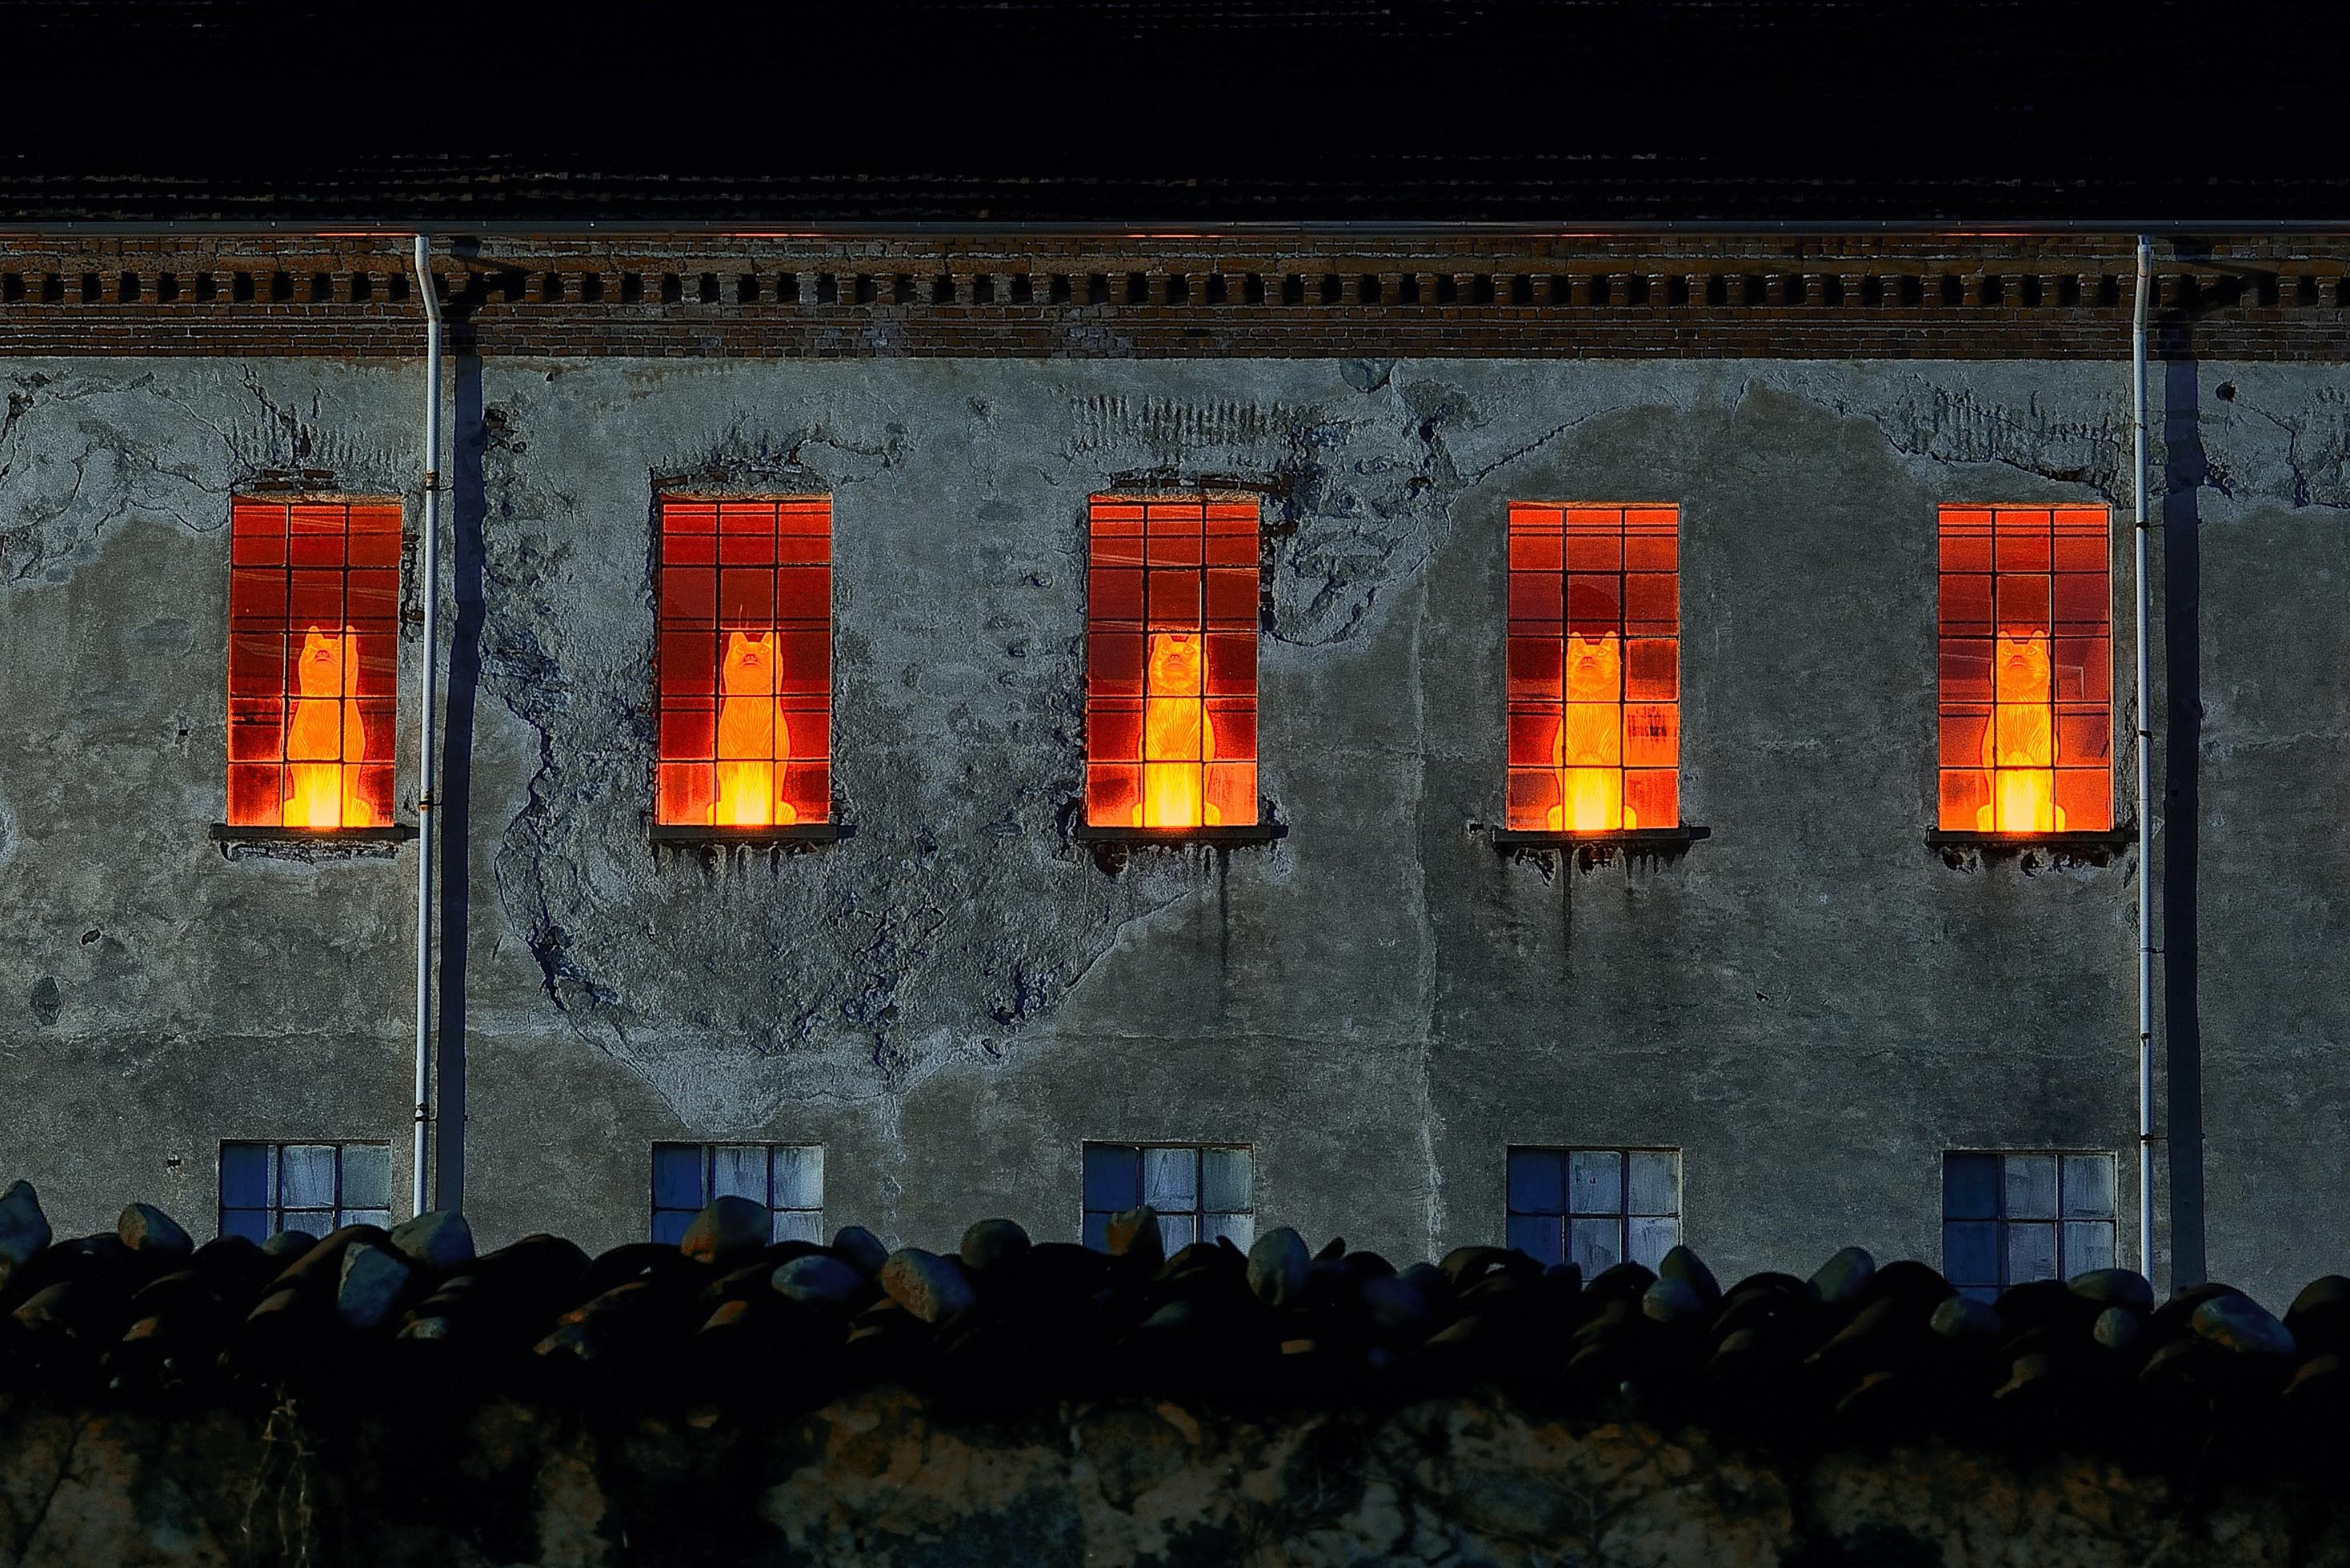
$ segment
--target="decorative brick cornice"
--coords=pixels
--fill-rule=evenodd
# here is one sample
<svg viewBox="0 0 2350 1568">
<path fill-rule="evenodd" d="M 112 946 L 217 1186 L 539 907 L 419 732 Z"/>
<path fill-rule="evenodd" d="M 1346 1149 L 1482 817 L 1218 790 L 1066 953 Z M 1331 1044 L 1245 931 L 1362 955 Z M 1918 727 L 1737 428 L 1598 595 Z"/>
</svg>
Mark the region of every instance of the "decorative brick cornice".
<svg viewBox="0 0 2350 1568">
<path fill-rule="evenodd" d="M 2126 238 L 2071 236 L 1672 237 L 1250 235 L 864 237 L 697 235 L 483 240 L 439 246 L 434 275 L 468 351 L 511 357 L 1321 357 L 1368 354 L 1475 357 L 2116 358 L 2126 338 L 2134 258 Z M 0 238 L 0 355 L 220 354 L 355 358 L 415 355 L 421 334 L 404 235 L 78 236 Z M 2157 316 L 2192 323 L 2199 355 L 2251 360 L 2350 358 L 2350 240 L 2296 237 L 2163 244 L 2158 265 Z"/>
</svg>

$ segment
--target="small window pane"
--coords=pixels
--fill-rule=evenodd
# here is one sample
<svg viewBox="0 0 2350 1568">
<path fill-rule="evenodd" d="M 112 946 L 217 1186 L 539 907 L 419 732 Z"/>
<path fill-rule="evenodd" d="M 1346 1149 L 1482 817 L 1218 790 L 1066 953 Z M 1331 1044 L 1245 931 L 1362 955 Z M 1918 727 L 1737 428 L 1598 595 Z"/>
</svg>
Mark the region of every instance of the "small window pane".
<svg viewBox="0 0 2350 1568">
<path fill-rule="evenodd" d="M 1944 1162 L 1943 1214 L 1950 1220 L 1990 1220 L 1997 1217 L 2000 1179 L 1999 1157 L 1989 1154 L 1947 1154 Z"/>
<path fill-rule="evenodd" d="M 1668 1151 L 1634 1151 L 1627 1156 L 1627 1176 L 1630 1213 L 1655 1216 L 1678 1216 L 1679 1207 L 1677 1156 Z"/>
<path fill-rule="evenodd" d="M 1183 1247 L 1191 1244 L 1197 1238 L 1197 1216 L 1191 1212 L 1159 1215 L 1158 1220 L 1163 1249 L 1170 1255 Z"/>
<path fill-rule="evenodd" d="M 1084 1151 L 1084 1198 L 1087 1210 L 1117 1213 L 1138 1206 L 1140 1198 L 1139 1151 L 1131 1146 L 1087 1145 Z"/>
<path fill-rule="evenodd" d="M 1247 1210 L 1253 1207 L 1253 1152 L 1245 1148 L 1209 1148 L 1202 1151 L 1202 1210 L 1211 1212 L 1231 1214 Z"/>
<path fill-rule="evenodd" d="M 2007 1269 L 2006 1282 L 2011 1284 L 2057 1277 L 2056 1227 L 2052 1223 L 2010 1223 L 2006 1230 L 2005 1244 Z"/>
<path fill-rule="evenodd" d="M 1621 1155 L 1615 1151 L 1579 1150 L 1568 1154 L 1570 1210 L 1578 1214 L 1620 1214 L 1623 1201 Z"/>
<path fill-rule="evenodd" d="M 348 1210 L 388 1210 L 390 1202 L 390 1152 L 389 1144 L 349 1144 L 342 1147 L 342 1176 L 341 1205 Z"/>
<path fill-rule="evenodd" d="M 1627 1221 L 1628 1242 L 1627 1252 L 1629 1260 L 1653 1270 L 1657 1268 L 1663 1255 L 1679 1241 L 1679 1221 L 1674 1218 L 1636 1217 Z"/>
<path fill-rule="evenodd" d="M 1243 1213 L 1204 1214 L 1200 1220 L 1200 1239 L 1204 1241 L 1212 1241 L 1222 1238 L 1230 1240 L 1236 1247 L 1244 1251 L 1252 1246 L 1254 1239 L 1253 1215 Z"/>
<path fill-rule="evenodd" d="M 221 1220 L 221 1233 L 224 1236 L 240 1236 L 257 1243 L 267 1240 L 272 1231 L 266 1210 L 253 1209 L 224 1210 Z"/>
<path fill-rule="evenodd" d="M 697 1211 L 704 1206 L 702 1179 L 702 1151 L 699 1145 L 679 1144 L 655 1144 L 653 1150 L 652 1198 L 655 1209 Z"/>
<path fill-rule="evenodd" d="M 775 1209 L 816 1210 L 823 1208 L 823 1150 L 821 1146 L 784 1146 L 773 1149 L 773 1201 Z"/>
<path fill-rule="evenodd" d="M 222 1145 L 220 1159 L 220 1200 L 224 1209 L 264 1210 L 270 1205 L 272 1199 L 268 1176 L 270 1147 L 261 1143 L 230 1143 Z"/>
<path fill-rule="evenodd" d="M 1172 1148 L 1154 1147 L 1142 1150 L 1143 1201 L 1162 1214 L 1177 1211 L 1192 1211 L 1198 1209 L 1200 1150 L 1193 1147 Z"/>
<path fill-rule="evenodd" d="M 1942 1272 L 1952 1284 L 1996 1286 L 1999 1279 L 1999 1226 L 1992 1220 L 1950 1220 L 1943 1225 Z"/>
<path fill-rule="evenodd" d="M 336 1204 L 337 1147 L 330 1144 L 286 1145 L 279 1153 L 280 1205 L 286 1210 L 332 1210 Z"/>
<path fill-rule="evenodd" d="M 2054 1220 L 2057 1214 L 2057 1158 L 2054 1155 L 2015 1154 L 2005 1157 L 2004 1215 L 2011 1220 Z"/>
<path fill-rule="evenodd" d="M 1561 1151 L 1547 1149 L 1513 1148 L 1507 1154 L 1508 1210 L 1520 1215 L 1554 1215 L 1565 1211 L 1565 1159 Z M 1551 1248 L 1555 1254 L 1558 1247 L 1555 1239 Z M 1555 1256 L 1547 1261 L 1560 1261 Z"/>
<path fill-rule="evenodd" d="M 1564 1235 L 1565 1227 L 1556 1217 L 1535 1215 L 1512 1215 L 1506 1220 L 1506 1244 L 1545 1264 L 1565 1262 Z"/>
<path fill-rule="evenodd" d="M 2067 1155 L 2061 1160 L 2064 1212 L 2067 1218 L 2111 1218 L 2115 1212 L 2115 1162 L 2109 1155 Z"/>
<path fill-rule="evenodd" d="M 711 1200 L 731 1196 L 747 1199 L 764 1206 L 769 1202 L 768 1174 L 768 1151 L 764 1146 L 720 1145 L 711 1149 Z"/>
<path fill-rule="evenodd" d="M 333 1210 L 289 1210 L 281 1213 L 279 1229 L 285 1231 L 301 1231 L 315 1237 L 322 1236 L 337 1228 L 337 1215 Z"/>
<path fill-rule="evenodd" d="M 681 1243 L 694 1217 L 694 1212 L 665 1210 L 656 1211 L 652 1218 L 650 1236 L 652 1241 L 671 1244 Z"/>
<path fill-rule="evenodd" d="M 1621 1222 L 1613 1219 L 1580 1219 L 1568 1221 L 1568 1261 L 1577 1263 L 1586 1279 L 1621 1261 Z"/>
<path fill-rule="evenodd" d="M 823 1216 L 820 1211 L 799 1210 L 777 1210 L 774 1214 L 773 1240 L 778 1242 L 790 1241 L 823 1244 L 825 1238 L 823 1232 Z"/>
<path fill-rule="evenodd" d="M 2067 1222 L 2064 1227 L 2064 1271 L 2068 1276 L 2116 1267 L 2115 1226 L 2111 1221 Z"/>
<path fill-rule="evenodd" d="M 370 1224 L 389 1229 L 391 1223 L 391 1216 L 388 1210 L 375 1209 L 371 1210 L 348 1210 L 339 1212 L 337 1220 L 338 1225 L 351 1224 Z"/>
<path fill-rule="evenodd" d="M 1081 1239 L 1084 1245 L 1097 1250 L 1107 1250 L 1107 1226 L 1109 1215 L 1100 1211 L 1088 1211 L 1084 1218 Z"/>
</svg>

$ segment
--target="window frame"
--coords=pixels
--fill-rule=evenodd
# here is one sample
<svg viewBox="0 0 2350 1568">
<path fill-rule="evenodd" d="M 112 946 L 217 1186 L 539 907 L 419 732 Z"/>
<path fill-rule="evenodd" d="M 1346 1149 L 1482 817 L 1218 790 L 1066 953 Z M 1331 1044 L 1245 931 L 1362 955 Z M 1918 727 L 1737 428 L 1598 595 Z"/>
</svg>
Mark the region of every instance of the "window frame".
<svg viewBox="0 0 2350 1568">
<path fill-rule="evenodd" d="M 2122 1195 L 2120 1186 L 2122 1162 L 2114 1150 L 2069 1147 L 2054 1148 L 1969 1147 L 1944 1149 L 1939 1165 L 1938 1262 L 1946 1278 L 1963 1295 L 1988 1303 L 2020 1281 L 2013 1278 L 2008 1233 L 2014 1226 L 2046 1226 L 2052 1234 L 2054 1273 L 2032 1277 L 2064 1282 L 2088 1269 L 2067 1264 L 2072 1252 L 2071 1226 L 2103 1225 L 2106 1232 L 2105 1267 L 2117 1266 L 2121 1256 Z M 2011 1186 L 2007 1162 L 2019 1158 L 2047 1158 L 2055 1161 L 2054 1212 L 2047 1217 L 2010 1215 Z M 1997 1282 L 1961 1282 L 1950 1273 L 1950 1231 L 1954 1225 L 1991 1225 Z M 1953 1215 L 1951 1211 L 1951 1171 L 1954 1159 L 1996 1159 L 1993 1211 L 1988 1215 Z M 2066 1176 L 2072 1161 L 2104 1161 L 2107 1192 L 2106 1214 L 2084 1213 L 2072 1210 Z"/>
<path fill-rule="evenodd" d="M 1084 718 L 1080 740 L 1081 791 L 1068 835 L 1075 841 L 1114 842 L 1264 843 L 1285 836 L 1286 829 L 1267 812 L 1263 786 L 1263 689 L 1262 659 L 1265 618 L 1264 528 L 1263 497 L 1253 493 L 1205 488 L 1189 491 L 1096 492 L 1086 497 L 1084 547 L 1087 576 L 1079 691 Z M 1204 759 L 1202 767 L 1245 762 L 1249 771 L 1248 823 L 1206 824 L 1167 826 L 1096 821 L 1097 768 L 1129 766 L 1147 771 L 1149 639 L 1155 628 L 1149 592 L 1155 576 L 1187 569 L 1199 573 L 1198 618 L 1194 633 L 1203 640 L 1202 711 L 1224 703 L 1229 713 L 1245 710 L 1252 740 L 1247 758 Z M 1213 609 L 1211 571 L 1244 569 L 1251 577 L 1247 620 L 1249 680 L 1245 698 L 1214 692 L 1214 645 L 1207 640 L 1237 633 L 1237 614 Z M 1199 508 L 1201 549 L 1196 562 L 1153 562 L 1150 507 Z M 1096 689 L 1106 640 L 1126 636 L 1130 626 L 1143 638 L 1143 668 L 1133 693 Z M 1218 529 L 1216 509 L 1245 506 L 1250 514 L 1248 561 L 1209 559 L 1212 539 L 1241 537 L 1240 529 Z M 1139 751 L 1128 758 L 1097 754 L 1109 718 L 1131 703 Z M 1109 576 L 1131 571 L 1141 574 L 1132 617 L 1112 616 L 1099 607 Z M 1103 524 L 1130 521 L 1140 530 L 1133 556 L 1102 552 Z M 1127 507 L 1142 508 L 1142 515 L 1130 520 L 1104 514 Z M 1213 785 L 1203 777 L 1201 787 L 1203 805 Z M 1145 772 L 1138 772 L 1136 789 L 1142 789 Z"/>
<path fill-rule="evenodd" d="M 661 1139 L 651 1143 L 648 1161 L 648 1239 L 660 1241 L 663 1215 L 679 1217 L 679 1231 L 715 1199 L 717 1157 L 722 1150 L 759 1150 L 764 1154 L 765 1197 L 764 1203 L 771 1215 L 770 1243 L 789 1240 L 810 1240 L 822 1244 L 827 1201 L 826 1184 L 826 1144 L 819 1142 Z M 818 1201 L 814 1207 L 775 1204 L 778 1152 L 813 1153 Z M 660 1202 L 661 1158 L 664 1151 L 696 1150 L 700 1199 L 688 1209 Z M 807 1237 L 782 1236 L 786 1214 L 814 1216 L 814 1229 Z"/>
<path fill-rule="evenodd" d="M 1935 683 L 1927 843 L 1945 849 L 2023 849 L 2038 845 L 2068 845 L 2095 849 L 2135 843 L 2135 830 L 2122 822 L 2117 777 L 2125 737 L 2118 684 L 2122 668 L 2116 656 L 2116 508 L 2098 502 L 1945 501 L 1935 505 Z M 1982 771 L 1979 764 L 1950 762 L 1948 726 L 1975 715 L 1954 711 L 1984 707 L 1986 725 L 1997 725 L 1996 673 L 1992 672 L 1990 700 L 1978 703 L 1950 695 L 1955 645 L 1979 641 L 1994 649 L 2001 636 L 2001 579 L 2045 579 L 2049 611 L 2035 628 L 2048 639 L 2051 661 L 2050 714 L 2052 798 L 2064 773 L 2103 772 L 2102 825 L 2043 829 L 1944 826 L 1950 776 Z M 2051 563 L 2045 570 L 1999 567 L 2001 514 L 2043 514 L 2047 517 Z M 2060 695 L 2060 643 L 2084 640 L 2102 645 L 2104 697 L 2068 700 Z M 2062 747 L 2064 721 L 2102 703 L 2104 757 L 2101 768 L 2067 767 Z M 2078 629 L 2084 623 L 2060 616 L 2060 576 L 2100 576 L 2105 585 L 2097 632 L 2085 639 Z M 1951 516 L 1982 513 L 1988 519 L 1990 566 L 1982 571 L 1953 566 Z M 2061 559 L 2065 533 L 2058 514 L 2098 514 L 2099 568 L 2065 567 Z M 1980 637 L 1954 633 L 1951 607 L 1951 580 L 1979 578 L 1987 586 L 1989 622 Z"/>
<path fill-rule="evenodd" d="M 1555 1222 L 1560 1263 L 1575 1262 L 1574 1223 L 1612 1219 L 1616 1224 L 1616 1262 L 1633 1262 L 1632 1224 L 1638 1220 L 1671 1220 L 1673 1240 L 1663 1251 L 1684 1243 L 1686 1236 L 1685 1158 L 1681 1147 L 1657 1145 L 1512 1144 L 1503 1147 L 1504 1246 L 1518 1246 L 1510 1237 L 1516 1220 Z M 1523 1154 L 1555 1155 L 1559 1159 L 1559 1209 L 1518 1209 L 1510 1177 L 1513 1157 Z M 1573 1156 L 1607 1154 L 1617 1158 L 1617 1209 L 1577 1210 L 1574 1206 Z M 1673 1183 L 1673 1210 L 1668 1213 L 1633 1208 L 1633 1156 L 1663 1156 L 1670 1159 Z"/>
<path fill-rule="evenodd" d="M 328 1210 L 335 1222 L 318 1236 L 352 1223 L 376 1223 L 389 1229 L 393 1221 L 390 1140 L 355 1138 L 348 1139 L 222 1139 L 215 1148 L 215 1206 L 216 1235 L 245 1234 L 229 1230 L 230 1214 L 262 1214 L 265 1218 L 265 1239 L 289 1230 L 284 1219 L 288 1212 L 307 1216 L 323 1211 L 315 1204 L 289 1209 L 285 1200 L 284 1156 L 288 1149 L 327 1148 L 333 1151 L 334 1200 Z M 268 1201 L 261 1207 L 229 1203 L 228 1170 L 231 1150 L 258 1149 L 264 1151 Z M 383 1150 L 384 1202 L 381 1206 L 348 1204 L 348 1152 L 355 1147 Z"/>
<path fill-rule="evenodd" d="M 655 732 L 648 768 L 647 838 L 654 844 L 786 843 L 814 846 L 855 836 L 855 826 L 842 819 L 837 759 L 837 495 L 830 491 L 733 491 L 684 487 L 655 491 L 651 510 L 651 595 L 653 613 L 650 683 Z M 771 538 L 783 539 L 782 508 L 821 503 L 825 523 L 822 568 L 826 574 L 823 632 L 825 675 L 820 708 L 826 736 L 822 763 L 826 782 L 824 820 L 746 825 L 663 821 L 663 769 L 694 760 L 666 756 L 670 718 L 684 710 L 671 707 L 671 697 L 701 695 L 668 691 L 664 678 L 664 646 L 671 634 L 691 635 L 693 628 L 672 625 L 666 574 L 671 567 L 723 569 L 714 545 L 712 561 L 670 560 L 671 533 L 700 533 L 669 528 L 671 507 L 713 507 L 712 537 L 725 537 L 723 509 L 730 505 L 776 509 Z M 778 604 L 766 623 L 766 636 L 780 638 L 786 630 L 806 631 L 807 617 L 785 617 Z M 710 633 L 716 639 L 729 629 L 713 575 Z M 723 677 L 712 676 L 712 722 L 715 726 L 723 706 Z M 761 569 L 778 572 L 817 563 L 782 560 L 779 545 L 776 557 Z M 764 759 L 780 770 L 806 759 Z"/>
<path fill-rule="evenodd" d="M 1095 1238 L 1096 1222 L 1149 1202 L 1148 1156 L 1153 1152 L 1187 1151 L 1191 1155 L 1192 1206 L 1184 1210 L 1170 1210 L 1150 1205 L 1159 1217 L 1163 1251 L 1171 1256 L 1181 1246 L 1216 1239 L 1206 1234 L 1208 1220 L 1245 1220 L 1245 1241 L 1235 1236 L 1233 1243 L 1245 1252 L 1255 1236 L 1257 1183 L 1256 1149 L 1253 1143 L 1174 1140 L 1128 1140 L 1103 1138 L 1084 1140 L 1080 1146 L 1079 1243 L 1100 1250 Z M 1089 1189 L 1095 1152 L 1133 1154 L 1135 1203 L 1124 1209 L 1094 1206 Z M 1247 1200 L 1244 1208 L 1210 1208 L 1207 1156 L 1212 1153 L 1244 1155 L 1247 1162 Z M 1170 1221 L 1189 1221 L 1189 1239 L 1178 1240 L 1170 1235 Z M 1218 1228 L 1217 1235 L 1232 1235 L 1232 1227 Z"/>
<path fill-rule="evenodd" d="M 226 633 L 222 768 L 223 812 L 206 836 L 224 844 L 328 840 L 349 844 L 401 843 L 417 837 L 417 826 L 401 820 L 399 773 L 405 735 L 401 608 L 409 580 L 410 520 L 405 498 L 391 495 L 286 488 L 234 491 L 228 500 L 228 594 L 222 623 Z M 239 757 L 239 703 L 257 701 L 251 692 L 240 699 L 236 673 L 241 636 L 294 637 L 293 572 L 335 571 L 341 578 L 338 589 L 346 632 L 369 635 L 349 626 L 349 574 L 354 570 L 390 573 L 390 613 L 387 625 L 375 632 L 385 639 L 380 657 L 389 660 L 389 690 L 378 695 L 348 690 L 337 699 L 339 706 L 362 701 L 377 706 L 388 728 L 384 754 L 352 763 L 338 755 L 334 766 L 381 767 L 386 781 L 380 820 L 368 826 L 285 825 L 286 770 L 296 763 L 287 756 L 286 703 L 301 700 L 288 690 L 282 660 L 273 703 L 280 710 L 276 757 Z M 338 508 L 343 512 L 339 564 L 296 563 L 290 558 L 296 511 L 304 508 Z M 234 822 L 235 774 L 266 763 L 278 771 L 276 822 Z M 240 585 L 248 573 L 275 567 L 286 584 L 284 619 L 271 618 L 267 631 L 243 623 L 250 612 L 239 609 Z M 388 535 L 393 543 L 389 560 L 350 561 L 351 514 L 359 510 L 392 515 L 393 527 L 359 530 L 364 535 Z M 241 515 L 254 509 L 283 514 L 286 547 L 271 552 L 258 543 L 272 535 L 243 526 Z M 347 706 L 338 718 L 338 731 L 353 717 Z"/>
</svg>

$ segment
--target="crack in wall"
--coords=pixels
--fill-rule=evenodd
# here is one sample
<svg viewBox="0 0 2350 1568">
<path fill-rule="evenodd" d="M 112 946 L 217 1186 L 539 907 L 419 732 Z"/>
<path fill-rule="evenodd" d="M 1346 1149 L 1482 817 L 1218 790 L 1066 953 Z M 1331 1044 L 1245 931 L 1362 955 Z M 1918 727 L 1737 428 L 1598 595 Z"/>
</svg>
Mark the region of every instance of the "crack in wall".
<svg viewBox="0 0 2350 1568">
<path fill-rule="evenodd" d="M 1896 452 L 1950 465 L 1996 463 L 2053 482 L 2086 486 L 2116 507 L 2128 504 L 2130 430 L 2127 419 L 2112 413 L 2092 420 L 2069 420 L 2049 413 L 2034 392 L 2021 406 L 1967 389 L 1953 389 L 1913 375 L 1905 379 L 1905 392 L 1888 406 L 1837 395 L 1825 402 L 1839 417 L 1863 419 L 1876 427 Z"/>
</svg>

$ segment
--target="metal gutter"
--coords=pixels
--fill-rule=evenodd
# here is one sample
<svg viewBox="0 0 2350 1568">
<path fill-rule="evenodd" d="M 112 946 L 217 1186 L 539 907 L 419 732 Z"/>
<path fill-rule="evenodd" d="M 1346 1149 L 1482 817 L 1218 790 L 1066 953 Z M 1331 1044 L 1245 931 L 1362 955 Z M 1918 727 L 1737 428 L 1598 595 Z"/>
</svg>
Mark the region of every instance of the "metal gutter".
<svg viewBox="0 0 2350 1568">
<path fill-rule="evenodd" d="M 1298 238 L 1489 236 L 1527 239 L 1918 235 L 1960 239 L 2083 237 L 2110 238 L 2350 234 L 2350 214 L 2324 220 L 2277 220 L 2213 215 L 2191 220 L 1837 220 L 1582 222 L 1378 220 L 1278 221 L 998 222 L 931 221 L 792 223 L 779 219 L 398 221 L 379 218 L 0 221 L 0 237 L 75 234 L 104 236 L 282 234 L 310 237 L 425 236 L 567 238 L 643 235 L 708 235 L 758 239 L 1111 237 L 1139 239 Z"/>
<path fill-rule="evenodd" d="M 2150 686 L 2147 472 L 2147 385 L 2148 306 L 2153 277 L 2151 236 L 2138 237 L 2133 310 L 2132 364 L 2135 642 L 2136 670 L 2136 806 L 2138 846 L 2137 1059 L 2138 1100 L 2137 1240 L 2138 1272 L 2153 1282 L 2153 1053 L 2152 822 L 2150 811 Z"/>
<path fill-rule="evenodd" d="M 427 1210 L 432 929 L 433 814 L 436 772 L 440 475 L 442 323 L 431 266 L 431 240 L 420 232 L 413 238 L 413 263 L 427 326 L 422 449 L 421 565 L 423 622 L 419 691 L 418 846 L 412 1214 Z"/>
</svg>

